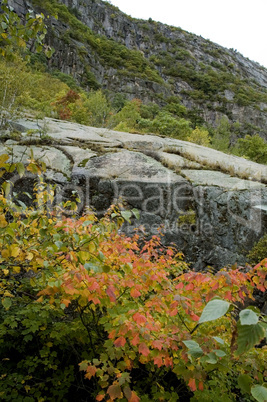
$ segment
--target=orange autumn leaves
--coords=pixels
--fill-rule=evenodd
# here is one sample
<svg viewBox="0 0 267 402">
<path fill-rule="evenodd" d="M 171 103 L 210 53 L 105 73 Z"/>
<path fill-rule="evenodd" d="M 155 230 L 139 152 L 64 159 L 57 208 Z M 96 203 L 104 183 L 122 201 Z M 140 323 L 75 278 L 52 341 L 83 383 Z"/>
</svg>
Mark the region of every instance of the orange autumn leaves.
<svg viewBox="0 0 267 402">
<path fill-rule="evenodd" d="M 215 274 L 190 271 L 173 248 L 167 248 L 162 245 L 159 238 L 154 236 L 151 240 L 145 243 L 136 235 L 131 239 L 118 233 L 115 227 L 105 220 L 105 229 L 96 234 L 95 227 L 100 224 L 93 221 L 85 226 L 86 218 L 84 217 L 68 225 L 68 221 L 61 222 L 62 232 L 77 239 L 77 247 L 75 251 L 62 252 L 59 258 L 62 268 L 59 287 L 57 276 L 54 283 L 50 278 L 50 285 L 40 293 L 54 299 L 59 298 L 61 303 L 67 306 L 75 301 L 89 317 L 98 314 L 100 318 L 98 324 L 106 335 L 107 340 L 103 347 L 118 363 L 120 367 L 107 367 L 106 362 L 99 359 L 97 363 L 90 362 L 84 367 L 86 379 L 97 378 L 103 385 L 103 392 L 97 395 L 97 400 L 103 400 L 107 397 L 111 401 L 125 396 L 129 401 L 140 400 L 132 388 L 130 378 L 124 379 L 123 375 L 130 373 L 135 364 L 152 364 L 158 368 L 164 367 L 179 372 L 192 391 L 203 390 L 206 376 L 205 368 L 194 368 L 189 352 L 183 344 L 182 340 L 191 340 L 194 333 L 199 344 L 204 343 L 203 352 L 206 356 L 219 350 L 212 339 L 198 329 L 199 318 L 206 304 L 216 296 L 229 301 L 242 303 L 247 298 L 252 298 L 253 289 L 257 286 L 261 289 L 267 285 L 263 280 L 266 274 L 266 269 L 258 268 L 246 273 L 238 269 L 228 271 L 225 269 Z M 217 332 L 213 330 L 213 335 L 220 334 L 221 327 L 231 329 L 230 316 L 223 319 L 222 327 L 219 326 Z M 182 368 L 177 370 L 180 363 Z"/>
</svg>

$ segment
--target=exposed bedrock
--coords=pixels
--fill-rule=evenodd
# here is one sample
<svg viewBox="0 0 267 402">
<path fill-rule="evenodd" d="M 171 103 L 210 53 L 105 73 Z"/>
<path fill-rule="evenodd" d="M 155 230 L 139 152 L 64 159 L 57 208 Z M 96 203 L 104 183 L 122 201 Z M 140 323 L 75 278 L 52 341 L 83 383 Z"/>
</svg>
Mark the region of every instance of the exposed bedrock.
<svg viewBox="0 0 267 402">
<path fill-rule="evenodd" d="M 258 239 L 267 231 L 267 166 L 258 164 L 191 143 L 149 135 L 138 135 L 88 127 L 77 124 L 50 119 L 46 119 L 45 124 L 48 140 L 46 146 L 40 143 L 39 125 L 33 120 L 21 120 L 16 123 L 16 128 L 22 132 L 22 139 L 18 142 L 9 140 L 0 144 L 0 153 L 9 153 L 12 160 L 26 163 L 32 151 L 36 159 L 44 161 L 47 166 L 46 179 L 56 184 L 57 192 L 56 203 L 66 199 L 72 194 L 78 194 L 81 201 L 79 205 L 79 214 L 87 207 L 93 207 L 100 216 L 112 205 L 122 199 L 128 208 L 137 208 L 140 212 L 140 220 L 134 220 L 123 228 L 126 233 L 131 234 L 136 226 L 149 235 L 158 233 L 159 226 L 164 236 L 162 241 L 166 244 L 175 243 L 195 269 L 199 270 L 211 266 L 216 268 L 235 263 L 243 265 L 246 261 L 246 255 Z M 13 191 L 22 193 L 28 191 L 33 182 L 33 178 L 29 176 L 22 179 L 14 175 L 12 179 L 14 186 Z M 28 130 L 35 133 L 29 137 Z"/>
</svg>

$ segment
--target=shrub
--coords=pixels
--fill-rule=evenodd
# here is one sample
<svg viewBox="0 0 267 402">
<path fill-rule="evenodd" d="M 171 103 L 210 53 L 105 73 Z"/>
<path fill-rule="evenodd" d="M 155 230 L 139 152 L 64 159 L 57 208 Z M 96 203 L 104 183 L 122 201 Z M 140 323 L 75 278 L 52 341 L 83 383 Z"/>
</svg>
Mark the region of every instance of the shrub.
<svg viewBox="0 0 267 402">
<path fill-rule="evenodd" d="M 187 137 L 187 141 L 189 141 L 195 143 L 199 145 L 205 146 L 209 146 L 211 138 L 210 140 L 209 132 L 206 130 L 205 129 L 196 127 L 196 129 L 192 131 L 192 133 Z"/>
<path fill-rule="evenodd" d="M 191 132 L 190 122 L 182 118 L 180 119 L 174 117 L 171 113 L 164 111 L 160 111 L 157 115 L 154 120 L 142 119 L 139 122 L 139 127 L 147 132 L 151 132 L 162 135 L 177 138 L 183 140 L 188 136 Z"/>
<path fill-rule="evenodd" d="M 115 130 L 121 131 L 132 132 L 136 131 L 138 126 L 138 123 L 141 118 L 140 112 L 141 102 L 139 99 L 134 99 L 131 101 L 127 102 L 123 108 L 116 114 L 112 116 L 109 122 Z"/>
<path fill-rule="evenodd" d="M 0 291 L 1 295 L 0 350 L 2 356 L 0 392 L 2 401 L 17 400 L 28 402 L 38 400 L 116 400 L 124 398 L 131 402 L 156 400 L 177 401 L 182 394 L 188 400 L 225 400 L 226 394 L 229 401 L 254 396 L 258 401 L 266 399 L 264 348 L 256 347 L 265 336 L 266 323 L 257 308 L 248 308 L 240 311 L 245 300 L 251 299 L 254 287 L 263 293 L 266 289 L 267 259 L 248 272 L 237 269 L 228 271 L 224 269 L 215 274 L 190 271 L 174 247 L 164 247 L 156 235 L 147 241 L 135 234 L 131 239 L 118 231 L 124 219 L 130 221 L 132 215 L 137 215 L 137 211 L 121 211 L 114 207 L 99 222 L 91 211 L 80 217 L 64 217 L 70 208 L 62 206 L 52 209 L 53 191 L 37 176 L 40 185 L 36 189 L 37 201 L 34 208 L 29 209 L 22 203 L 17 203 L 8 196 L 9 184 L 5 182 L 0 198 Z M 20 163 L 10 166 L 7 162 L 8 156 L 3 154 L 0 158 L 0 172 L 12 171 L 23 176 L 24 166 Z M 26 170 L 37 175 L 41 173 L 40 166 L 32 159 Z M 225 399 L 218 397 L 218 388 Z M 75 213 L 75 204 L 69 206 Z"/>
<path fill-rule="evenodd" d="M 187 115 L 187 111 L 186 107 L 182 105 L 179 98 L 177 97 L 172 96 L 167 99 L 167 105 L 163 108 L 167 111 L 173 114 L 177 117 L 184 117 Z"/>
<path fill-rule="evenodd" d="M 250 252 L 249 251 L 248 258 L 249 262 L 253 265 L 257 264 L 265 258 L 266 258 L 267 252 L 267 234 L 266 234 L 255 244 Z"/>
<path fill-rule="evenodd" d="M 52 76 L 58 79 L 67 85 L 68 85 L 68 87 L 74 90 L 77 90 L 78 88 L 78 86 L 74 78 L 70 75 L 63 73 L 59 71 L 54 71 L 52 74 Z"/>
<path fill-rule="evenodd" d="M 229 151 L 231 131 L 230 132 L 231 126 L 229 121 L 226 117 L 222 117 L 219 121 L 212 138 L 212 147 L 220 151 L 225 152 Z"/>
<path fill-rule="evenodd" d="M 80 95 L 76 92 L 74 90 L 70 89 L 64 96 L 60 97 L 57 101 L 53 103 L 58 114 L 60 119 L 65 120 L 71 119 L 72 113 L 70 105 L 75 103 L 79 98 L 80 100 Z"/>
<path fill-rule="evenodd" d="M 267 164 L 267 142 L 257 134 L 257 135 L 254 136 L 246 135 L 244 139 L 239 139 L 237 142 L 237 148 L 239 155 L 247 157 L 253 161 L 260 163 Z"/>
</svg>

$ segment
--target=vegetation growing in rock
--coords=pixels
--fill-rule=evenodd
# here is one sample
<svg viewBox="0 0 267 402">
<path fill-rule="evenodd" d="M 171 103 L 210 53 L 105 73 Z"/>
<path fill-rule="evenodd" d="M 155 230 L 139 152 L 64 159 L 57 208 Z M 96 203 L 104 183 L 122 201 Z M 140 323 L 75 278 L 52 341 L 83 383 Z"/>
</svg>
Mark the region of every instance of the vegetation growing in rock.
<svg viewBox="0 0 267 402">
<path fill-rule="evenodd" d="M 267 234 L 266 234 L 257 242 L 249 253 L 248 255 L 248 259 L 250 263 L 254 265 L 258 263 L 264 258 L 265 258 L 267 247 Z"/>
<path fill-rule="evenodd" d="M 71 202 L 53 209 L 53 190 L 41 180 L 41 168 L 32 158 L 26 170 L 36 175 L 36 200 L 31 208 L 9 196 L 10 183 L 3 184 L 0 197 L 0 288 L 1 298 L 0 349 L 2 358 L 0 391 L 1 401 L 18 400 L 24 401 L 78 399 L 144 401 L 158 400 L 169 401 L 185 400 L 230 401 L 242 399 L 262 401 L 266 399 L 266 376 L 264 339 L 267 325 L 265 318 L 256 307 L 248 307 L 253 298 L 253 290 L 266 291 L 267 259 L 246 273 L 240 269 L 222 270 L 215 274 L 191 271 L 174 247 L 164 247 L 157 236 L 148 241 L 137 235 L 130 239 L 118 231 L 125 218 L 128 222 L 136 211 L 120 210 L 114 206 L 100 222 L 90 210 L 82 217 L 75 217 L 75 203 Z M 8 155 L 2 155 L 0 159 L 1 175 L 5 177 L 6 171 L 23 176 L 25 167 L 20 163 L 11 165 L 7 163 Z"/>
<path fill-rule="evenodd" d="M 167 27 L 154 21 L 140 21 L 124 16 L 125 23 L 129 22 L 129 30 L 135 43 L 135 24 L 140 28 L 140 44 L 148 34 L 148 47 L 144 49 L 140 46 L 141 53 L 132 45 L 125 46 L 125 33 L 119 33 L 110 40 L 105 35 L 105 30 L 100 21 L 94 20 L 95 30 L 91 30 L 81 22 L 79 12 L 67 7 L 58 0 L 53 0 L 52 2 L 35 0 L 35 4 L 50 14 L 58 14 L 60 20 L 67 24 L 69 28 L 63 35 L 66 41 L 79 55 L 82 64 L 90 66 L 89 70 L 91 77 L 89 81 L 91 88 L 98 89 L 96 85 L 100 85 L 93 73 L 92 68 L 97 72 L 98 68 L 94 62 L 99 62 L 106 70 L 104 87 L 110 87 L 110 74 L 114 75 L 115 68 L 117 76 L 128 77 L 129 81 L 138 79 L 139 84 L 143 85 L 143 80 L 151 82 L 160 83 L 170 95 L 177 94 L 175 82 L 187 83 L 186 88 L 180 91 L 181 96 L 195 105 L 191 108 L 198 107 L 218 111 L 232 120 L 231 110 L 234 103 L 241 106 L 262 107 L 260 104 L 267 101 L 267 92 L 257 81 L 246 77 L 238 66 L 229 61 L 234 61 L 233 54 L 221 48 L 209 41 L 200 40 L 189 33 L 174 27 Z M 107 3 L 107 19 L 113 19 L 112 15 L 119 19 L 123 16 L 121 12 Z M 194 51 L 194 43 L 212 57 L 196 59 Z M 244 128 L 244 134 L 255 134 L 255 128 Z M 158 103 L 157 94 L 149 90 L 149 95 Z M 86 57 L 87 52 L 94 55 L 95 61 L 90 58 Z M 172 37 L 172 32 L 182 34 Z M 229 99 L 226 95 L 226 90 L 231 94 Z M 76 41 L 84 44 L 78 47 Z M 86 87 L 86 79 L 81 81 Z M 101 36 L 95 32 L 102 32 Z M 199 126 L 204 122 L 197 122 Z"/>
<path fill-rule="evenodd" d="M 69 8 L 55 0 L 50 1 L 36 0 L 32 2 L 53 15 L 57 15 L 60 20 L 68 24 L 70 29 L 64 33 L 69 37 L 78 41 L 89 45 L 95 54 L 103 62 L 109 67 L 120 69 L 125 69 L 130 72 L 132 71 L 139 75 L 157 82 L 162 82 L 162 80 L 153 66 L 142 56 L 140 52 L 128 49 L 124 46 L 119 44 L 112 40 L 110 40 L 103 36 L 97 35 L 89 28 L 85 26 Z"/>
<path fill-rule="evenodd" d="M 158 43 L 166 42 L 168 50 L 159 50 L 148 59 L 138 51 L 126 48 L 123 44 L 93 32 L 80 21 L 81 16 L 77 10 L 69 8 L 57 0 L 51 2 L 35 0 L 34 4 L 51 15 L 55 15 L 69 27 L 64 33 L 64 38 L 73 49 L 78 52 L 81 61 L 85 61 L 89 47 L 98 61 L 107 68 L 107 77 L 110 69 L 116 69 L 116 74 L 143 79 L 147 82 L 160 83 L 166 89 L 175 84 L 172 78 L 176 76 L 191 86 L 191 90 L 182 90 L 183 94 L 194 100 L 194 106 L 190 109 L 185 107 L 181 96 L 174 95 L 168 96 L 158 93 L 153 102 L 143 103 L 141 99 L 129 101 L 126 94 L 102 90 L 90 65 L 85 66 L 80 78 L 80 83 L 70 75 L 49 68 L 45 54 L 29 53 L 25 45 L 30 36 L 37 44 L 37 51 L 42 49 L 46 28 L 42 13 L 36 19 L 26 16 L 26 21 L 23 25 L 14 11 L 8 11 L 15 22 L 13 31 L 10 23 L 6 28 L 5 14 L 1 14 L 2 40 L 1 77 L 0 100 L 1 128 L 5 127 L 8 121 L 17 117 L 23 111 L 33 113 L 39 117 L 46 116 L 68 119 L 83 124 L 112 128 L 117 130 L 142 133 L 153 133 L 191 141 L 226 152 L 231 152 L 244 156 L 261 163 L 266 163 L 265 149 L 266 143 L 263 138 L 257 137 L 241 139 L 235 144 L 237 138 L 243 137 L 247 134 L 261 133 L 259 128 L 251 124 L 232 123 L 227 104 L 233 102 L 224 97 L 224 90 L 228 90 L 236 100 L 247 104 L 265 102 L 265 92 L 255 83 L 243 80 L 232 72 L 222 63 L 208 65 L 202 61 L 198 65 L 192 55 L 193 49 L 191 44 L 186 51 L 183 40 L 166 39 L 163 34 L 162 26 L 152 21 L 142 23 L 151 36 L 155 35 L 155 26 L 159 29 Z M 207 107 L 213 109 L 212 102 L 217 102 L 217 110 L 225 116 L 217 120 L 215 128 L 210 125 L 204 119 L 203 100 L 210 102 Z M 34 29 L 20 42 L 16 33 L 18 29 L 29 30 L 31 23 Z M 7 60 L 10 45 L 12 50 L 20 50 L 20 55 L 13 52 L 13 60 Z M 71 90 L 76 93 L 76 99 L 66 101 Z M 75 50 L 73 38 L 84 44 Z M 188 33 L 173 27 L 173 32 L 180 32 L 187 37 Z M 160 72 L 167 76 L 168 84 L 160 78 Z M 8 38 L 5 30 L 10 30 Z M 21 56 L 26 57 L 26 61 L 22 61 Z M 172 72 L 167 72 L 171 65 Z M 209 50 L 213 49 L 212 43 Z M 118 9 L 112 11 L 118 13 Z M 53 68 L 53 60 L 50 64 Z"/>
</svg>

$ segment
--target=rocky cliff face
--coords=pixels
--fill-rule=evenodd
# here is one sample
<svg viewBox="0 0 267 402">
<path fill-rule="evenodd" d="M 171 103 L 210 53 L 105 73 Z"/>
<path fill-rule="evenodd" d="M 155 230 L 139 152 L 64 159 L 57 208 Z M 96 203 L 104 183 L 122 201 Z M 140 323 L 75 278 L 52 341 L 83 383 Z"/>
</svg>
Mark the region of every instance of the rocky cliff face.
<svg viewBox="0 0 267 402">
<path fill-rule="evenodd" d="M 267 167 L 256 163 L 184 141 L 148 135 L 131 134 L 84 126 L 72 123 L 48 119 L 43 122 L 23 119 L 15 124 L 16 129 L 22 131 L 22 139 L 18 142 L 9 140 L 0 144 L 0 154 L 9 153 L 12 160 L 27 163 L 32 150 L 36 160 L 43 160 L 47 166 L 46 179 L 56 185 L 56 204 L 78 194 L 80 201 L 77 212 L 82 213 L 85 207 L 92 207 L 101 215 L 113 204 L 122 199 L 129 208 L 137 208 L 140 212 L 141 218 L 124 227 L 124 231 L 131 235 L 135 227 L 149 235 L 158 234 L 158 227 L 164 235 L 163 240 L 166 244 L 175 243 L 195 269 L 204 269 L 209 266 L 220 268 L 228 264 L 244 264 L 246 260 L 245 256 L 259 238 L 267 231 L 267 186 Z M 30 192 L 35 178 L 29 175 L 21 179 L 18 175 L 9 179 L 13 186 L 13 191 L 23 198 L 25 190 Z M 40 144 L 44 130 L 49 137 L 45 145 Z M 31 139 L 27 133 L 30 129 L 32 133 Z"/>
<path fill-rule="evenodd" d="M 226 116 L 232 122 L 240 122 L 242 126 L 242 134 L 259 132 L 262 137 L 267 138 L 267 70 L 258 64 L 247 59 L 233 49 L 229 50 L 181 29 L 165 25 L 151 20 L 147 21 L 133 19 L 108 3 L 100 0 L 66 0 L 40 1 L 10 0 L 10 2 L 20 14 L 25 13 L 28 7 L 34 7 L 36 11 L 42 11 L 48 14 L 58 13 L 58 20 L 51 17 L 48 21 L 49 30 L 47 40 L 56 50 L 50 64 L 50 69 L 57 69 L 72 76 L 88 89 L 100 87 L 110 92 L 118 92 L 124 94 L 130 99 L 138 97 L 144 102 L 152 101 L 163 105 L 170 96 L 176 97 L 187 109 L 187 117 L 197 124 L 205 123 L 215 126 L 221 117 Z"/>
</svg>

